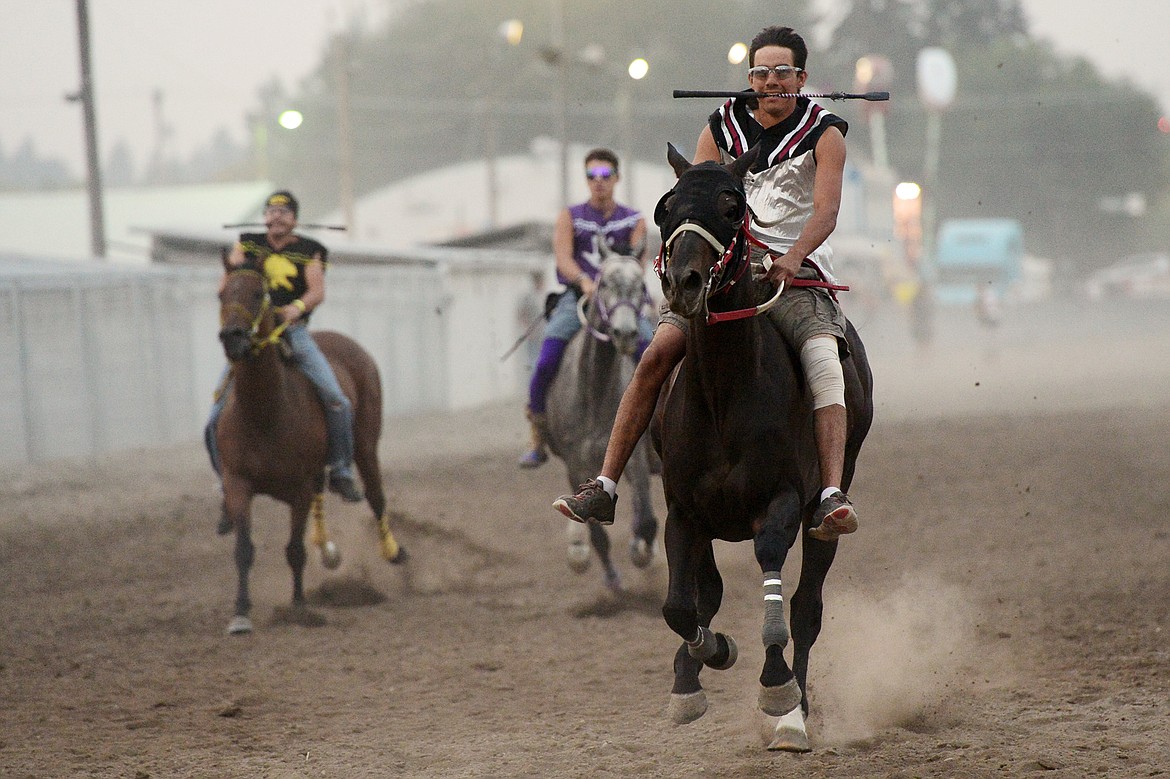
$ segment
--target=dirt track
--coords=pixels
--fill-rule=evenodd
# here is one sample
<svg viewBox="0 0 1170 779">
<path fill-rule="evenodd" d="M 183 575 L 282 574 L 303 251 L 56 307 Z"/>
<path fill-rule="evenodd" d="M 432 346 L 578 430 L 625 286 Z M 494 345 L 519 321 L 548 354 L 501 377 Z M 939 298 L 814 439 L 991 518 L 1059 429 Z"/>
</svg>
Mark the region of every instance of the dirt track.
<svg viewBox="0 0 1170 779">
<path fill-rule="evenodd" d="M 230 540 L 213 536 L 216 501 L 202 451 L 192 446 L 90 462 L 7 469 L 0 484 L 0 777 L 689 776 L 932 777 L 1140 777 L 1170 774 L 1170 395 L 1169 313 L 1151 304 L 1124 315 L 1105 306 L 1009 315 L 994 350 L 977 341 L 962 315 L 942 325 L 932 357 L 915 355 L 893 316 L 862 328 L 878 374 L 878 414 L 853 491 L 864 525 L 843 543 L 826 589 L 826 627 L 812 655 L 812 754 L 794 755 L 763 750 L 764 720 L 753 707 L 761 661 L 759 575 L 748 544 L 717 547 L 727 592 L 716 625 L 738 637 L 742 658 L 729 672 L 703 672 L 712 708 L 699 722 L 675 728 L 664 717 L 676 640 L 659 617 L 664 565 L 642 574 L 620 559 L 629 592 L 619 599 L 605 594 L 597 567 L 578 578 L 564 564 L 563 524 L 548 505 L 566 486 L 559 463 L 525 474 L 511 464 L 524 438 L 519 405 L 391 424 L 383 459 L 399 536 L 414 557 L 404 569 L 381 563 L 365 511 L 330 499 L 326 510 L 346 561 L 334 574 L 312 557 L 306 583 L 326 624 L 312 629 L 279 618 L 289 598 L 284 507 L 258 501 L 255 634 L 226 638 L 234 585 Z M 374 605 L 337 605 L 365 592 L 386 597 Z M 620 512 L 613 535 L 623 550 L 629 522 Z"/>
</svg>

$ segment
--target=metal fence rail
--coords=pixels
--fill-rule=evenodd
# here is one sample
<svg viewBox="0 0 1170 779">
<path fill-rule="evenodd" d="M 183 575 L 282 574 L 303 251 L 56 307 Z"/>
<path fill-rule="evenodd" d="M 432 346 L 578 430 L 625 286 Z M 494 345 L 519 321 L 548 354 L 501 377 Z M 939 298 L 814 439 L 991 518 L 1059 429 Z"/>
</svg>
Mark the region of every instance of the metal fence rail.
<svg viewBox="0 0 1170 779">
<path fill-rule="evenodd" d="M 0 462 L 30 462 L 197 441 L 225 358 L 217 340 L 218 312 L 215 290 L 220 269 L 214 265 L 122 270 L 62 266 L 59 272 L 5 265 L 0 278 Z M 327 303 L 314 315 L 313 329 L 334 329 L 352 336 L 372 354 L 382 374 L 384 417 L 472 407 L 517 397 L 528 379 L 522 359 L 498 360 L 520 331 L 517 314 L 533 287 L 532 277 L 550 265 L 546 257 L 535 255 L 502 260 L 490 254 L 452 250 L 437 252 L 408 263 L 330 268 Z"/>
</svg>

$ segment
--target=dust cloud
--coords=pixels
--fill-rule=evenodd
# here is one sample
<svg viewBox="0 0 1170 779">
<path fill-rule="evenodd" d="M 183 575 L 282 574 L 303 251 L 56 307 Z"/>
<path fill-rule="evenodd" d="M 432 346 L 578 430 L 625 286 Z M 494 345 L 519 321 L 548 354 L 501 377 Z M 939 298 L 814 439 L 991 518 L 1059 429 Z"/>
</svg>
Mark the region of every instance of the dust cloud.
<svg viewBox="0 0 1170 779">
<path fill-rule="evenodd" d="M 871 737 L 883 729 L 898 725 L 918 727 L 917 721 L 936 716 L 948 698 L 967 686 L 979 653 L 975 629 L 980 620 L 970 596 L 959 587 L 926 575 L 906 576 L 896 590 L 879 596 L 862 592 L 842 593 L 826 611 L 826 622 L 817 645 L 818 671 L 810 682 L 810 699 L 813 710 L 823 716 L 821 738 L 826 742 L 853 742 Z"/>
</svg>

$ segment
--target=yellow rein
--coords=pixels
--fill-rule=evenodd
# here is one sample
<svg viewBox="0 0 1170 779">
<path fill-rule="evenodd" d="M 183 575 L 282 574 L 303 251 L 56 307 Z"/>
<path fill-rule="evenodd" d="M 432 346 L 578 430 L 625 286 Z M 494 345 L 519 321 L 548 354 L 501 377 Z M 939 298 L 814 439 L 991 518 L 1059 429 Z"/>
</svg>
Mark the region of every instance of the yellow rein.
<svg viewBox="0 0 1170 779">
<path fill-rule="evenodd" d="M 263 275 L 257 271 L 247 268 L 240 268 L 232 271 L 232 273 L 243 273 L 254 274 L 260 277 L 265 286 L 265 293 L 262 305 L 259 311 L 252 320 L 250 338 L 252 355 L 257 355 L 266 347 L 277 343 L 283 332 L 292 323 L 283 321 L 275 326 L 269 335 L 259 339 L 256 334 L 265 315 L 271 306 L 271 298 L 267 291 L 267 281 Z M 251 313 L 246 307 L 239 303 L 234 302 L 225 306 L 227 313 L 237 309 L 242 312 L 245 318 L 250 317 Z M 221 309 L 220 323 L 222 328 L 226 318 Z"/>
</svg>

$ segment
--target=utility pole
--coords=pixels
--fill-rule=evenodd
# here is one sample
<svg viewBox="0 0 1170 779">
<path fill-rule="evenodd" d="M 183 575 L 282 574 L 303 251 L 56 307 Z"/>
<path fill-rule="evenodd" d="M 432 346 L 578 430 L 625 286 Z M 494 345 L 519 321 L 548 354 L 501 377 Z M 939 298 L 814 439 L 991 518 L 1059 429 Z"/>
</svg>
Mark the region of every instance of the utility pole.
<svg viewBox="0 0 1170 779">
<path fill-rule="evenodd" d="M 342 222 L 348 229 L 348 235 L 351 241 L 356 234 L 355 213 L 355 202 L 351 102 L 350 65 L 348 32 L 342 32 L 337 39 L 338 124 L 339 128 L 339 184 L 342 218 Z"/>
<path fill-rule="evenodd" d="M 74 95 L 68 96 L 69 100 L 80 100 L 83 110 L 87 166 L 87 181 L 89 201 L 91 236 L 91 252 L 95 257 L 104 259 L 106 255 L 106 243 L 104 225 L 104 214 L 96 126 L 96 116 L 91 64 L 87 0 L 76 0 L 79 35 L 79 46 L 81 82 L 79 91 Z"/>
<path fill-rule="evenodd" d="M 559 144 L 560 190 L 561 208 L 567 208 L 569 203 L 568 128 L 568 73 L 569 59 L 565 37 L 564 0 L 553 0 L 551 11 L 551 48 L 556 53 L 557 59 L 555 63 L 557 84 L 556 89 L 556 106 Z"/>
</svg>

